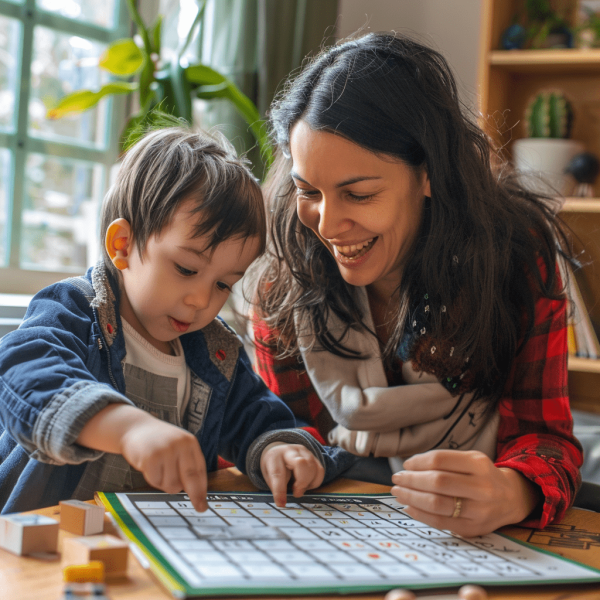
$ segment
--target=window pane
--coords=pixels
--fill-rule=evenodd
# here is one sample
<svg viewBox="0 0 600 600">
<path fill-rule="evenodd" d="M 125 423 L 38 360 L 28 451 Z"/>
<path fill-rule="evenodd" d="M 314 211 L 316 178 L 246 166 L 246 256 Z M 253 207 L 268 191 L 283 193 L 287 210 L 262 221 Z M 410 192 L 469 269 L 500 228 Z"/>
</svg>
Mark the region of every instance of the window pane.
<svg viewBox="0 0 600 600">
<path fill-rule="evenodd" d="M 0 265 L 6 265 L 8 254 L 8 247 L 7 247 L 9 227 L 8 226 L 8 204 L 9 178 L 11 158 L 11 153 L 6 149 L 0 149 Z"/>
<path fill-rule="evenodd" d="M 16 84 L 16 77 L 18 66 L 18 46 L 20 34 L 20 23 L 15 20 L 0 16 L 0 129 L 5 130 L 12 130 L 14 127 Z"/>
<path fill-rule="evenodd" d="M 104 148 L 106 139 L 107 119 L 109 100 L 104 99 L 94 108 L 85 112 L 68 116 L 52 121 L 45 118 L 47 109 L 52 107 L 65 95 L 81 89 L 97 89 L 108 80 L 108 75 L 99 69 L 97 60 L 107 46 L 75 35 L 61 33 L 44 27 L 35 27 L 34 44 L 31 68 L 32 81 L 29 108 L 30 132 L 32 136 L 75 141 L 88 145 Z"/>
<path fill-rule="evenodd" d="M 53 270 L 72 270 L 81 272 L 97 258 L 97 220 L 99 201 L 101 197 L 104 167 L 98 164 L 37 154 L 29 154 L 27 161 L 25 176 L 25 194 L 22 221 L 23 226 L 21 259 L 23 267 Z"/>
<path fill-rule="evenodd" d="M 113 28 L 115 24 L 115 16 L 117 0 L 105 0 L 93 2 L 89 0 L 37 0 L 38 7 L 49 12 L 53 12 L 65 17 L 107 28 Z"/>
</svg>

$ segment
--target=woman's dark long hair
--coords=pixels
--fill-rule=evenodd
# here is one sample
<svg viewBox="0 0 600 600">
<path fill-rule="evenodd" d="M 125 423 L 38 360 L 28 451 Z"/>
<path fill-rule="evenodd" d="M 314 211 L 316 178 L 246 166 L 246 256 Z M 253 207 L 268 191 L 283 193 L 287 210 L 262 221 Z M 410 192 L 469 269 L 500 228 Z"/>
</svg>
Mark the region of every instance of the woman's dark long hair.
<svg viewBox="0 0 600 600">
<path fill-rule="evenodd" d="M 278 333 L 277 346 L 281 356 L 299 355 L 294 315 L 313 326 L 319 346 L 335 354 L 352 357 L 353 353 L 326 329 L 329 310 L 350 327 L 364 327 L 354 288 L 345 283 L 332 256 L 315 234 L 299 221 L 295 208 L 295 193 L 290 174 L 289 140 L 292 127 L 301 119 L 313 129 L 332 132 L 378 154 L 390 156 L 428 174 L 431 186 L 431 198 L 426 198 L 420 231 L 403 273 L 396 315 L 397 325 L 384 351 L 384 360 L 390 361 L 403 333 L 405 319 L 415 298 L 427 292 L 432 309 L 428 328 L 434 340 L 449 340 L 456 349 L 457 360 L 469 359 L 472 389 L 492 401 L 499 398 L 519 346 L 532 331 L 535 300 L 541 295 L 551 298 L 563 297 L 556 278 L 557 240 L 564 245 L 565 237 L 545 199 L 523 188 L 508 168 L 491 164 L 494 152 L 488 136 L 467 116 L 458 97 L 454 76 L 441 54 L 406 37 L 389 33 L 372 34 L 342 42 L 322 52 L 290 82 L 273 105 L 270 118 L 278 155 L 265 184 L 271 238 L 267 252 L 260 262 L 256 293 L 259 316 Z M 540 260 L 546 267 L 540 273 Z"/>
</svg>

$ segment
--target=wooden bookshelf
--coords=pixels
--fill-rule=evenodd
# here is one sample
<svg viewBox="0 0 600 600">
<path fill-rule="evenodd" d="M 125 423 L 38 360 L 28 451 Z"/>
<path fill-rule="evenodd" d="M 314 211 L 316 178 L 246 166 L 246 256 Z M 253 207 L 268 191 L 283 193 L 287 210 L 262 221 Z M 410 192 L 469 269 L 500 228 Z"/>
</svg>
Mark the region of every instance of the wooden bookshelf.
<svg viewBox="0 0 600 600">
<path fill-rule="evenodd" d="M 573 356 L 569 356 L 568 363 L 569 371 L 575 372 L 600 374 L 600 361 L 592 359 Z"/>
<path fill-rule="evenodd" d="M 482 24 L 479 63 L 479 99 L 482 125 L 510 159 L 513 141 L 524 136 L 522 117 L 529 98 L 542 88 L 562 88 L 572 101 L 575 116 L 572 137 L 584 143 L 586 150 L 600 156 L 600 49 L 502 50 L 500 44 L 502 34 L 511 23 L 514 15 L 523 10 L 523 0 L 483 0 Z M 559 214 L 571 232 L 574 248 L 583 267 L 575 275 L 596 333 L 600 333 L 600 177 L 594 188 L 595 198 L 567 198 Z M 600 360 L 569 357 L 569 390 L 572 407 L 600 414 Z M 556 0 L 564 4 L 571 19 L 575 18 L 578 6 L 577 0 Z"/>
<path fill-rule="evenodd" d="M 566 198 L 565 203 L 562 208 L 562 213 L 600 213 L 600 198 Z"/>
<path fill-rule="evenodd" d="M 528 73 L 537 74 L 545 72 L 555 75 L 574 72 L 596 74 L 600 74 L 600 49 L 581 50 L 575 49 L 559 50 L 515 50 L 509 51 L 501 50 L 489 51 L 488 61 L 491 68 L 504 69 L 510 72 Z"/>
</svg>

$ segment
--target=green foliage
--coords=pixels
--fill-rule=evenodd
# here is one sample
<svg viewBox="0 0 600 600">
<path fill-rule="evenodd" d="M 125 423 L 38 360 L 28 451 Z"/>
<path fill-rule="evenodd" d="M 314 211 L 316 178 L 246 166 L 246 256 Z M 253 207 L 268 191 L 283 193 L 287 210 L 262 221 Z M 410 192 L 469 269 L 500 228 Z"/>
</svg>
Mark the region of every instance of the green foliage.
<svg viewBox="0 0 600 600">
<path fill-rule="evenodd" d="M 192 98 L 208 100 L 226 98 L 246 121 L 258 143 L 263 158 L 268 168 L 272 159 L 272 152 L 265 124 L 253 102 L 229 79 L 211 67 L 201 63 L 190 65 L 184 64 L 182 57 L 191 40 L 204 13 L 206 0 L 199 0 L 199 10 L 189 30 L 185 41 L 170 64 L 158 68 L 157 63 L 161 48 L 162 16 L 149 28 L 144 24 L 133 0 L 127 0 L 128 8 L 143 44 L 140 48 L 131 37 L 113 42 L 100 59 L 99 65 L 116 77 L 129 79 L 133 77 L 133 81 L 113 81 L 97 91 L 79 90 L 61 99 L 57 105 L 48 111 L 47 118 L 57 119 L 71 113 L 84 111 L 94 107 L 104 96 L 139 92 L 140 109 L 127 123 L 121 135 L 121 147 L 124 149 L 138 138 L 147 127 L 156 128 L 160 123 L 173 124 L 164 120 L 164 112 L 172 115 L 179 124 L 181 118 L 190 125 L 192 121 Z"/>
<path fill-rule="evenodd" d="M 573 111 L 571 103 L 561 90 L 543 90 L 530 99 L 526 108 L 525 119 L 528 137 L 543 138 L 569 138 L 573 119 Z"/>
<path fill-rule="evenodd" d="M 105 85 L 96 92 L 88 90 L 80 90 L 69 95 L 61 99 L 57 105 L 48 111 L 46 115 L 48 119 L 59 119 L 68 114 L 75 112 L 81 112 L 89 109 L 96 105 L 100 99 L 108 95 L 127 94 L 132 92 L 138 89 L 138 84 L 131 82 L 112 82 Z"/>
<path fill-rule="evenodd" d="M 119 77 L 127 77 L 136 73 L 142 66 L 144 62 L 144 55 L 132 39 L 128 38 L 127 39 L 119 40 L 110 45 L 106 52 L 102 56 L 99 63 L 100 67 Z"/>
<path fill-rule="evenodd" d="M 124 152 L 131 146 L 134 145 L 137 140 L 145 134 L 154 130 L 170 127 L 186 127 L 190 124 L 181 117 L 177 117 L 172 114 L 162 111 L 159 105 L 148 112 L 143 119 L 138 119 L 137 122 L 133 122 L 128 132 L 122 136 L 122 141 L 121 145 Z"/>
<path fill-rule="evenodd" d="M 525 0 L 525 15 L 519 19 L 527 32 L 528 47 L 532 49 L 537 49 L 546 47 L 548 36 L 552 33 L 558 31 L 567 32 L 571 32 L 572 30 L 564 15 L 553 9 L 550 0 Z"/>
</svg>

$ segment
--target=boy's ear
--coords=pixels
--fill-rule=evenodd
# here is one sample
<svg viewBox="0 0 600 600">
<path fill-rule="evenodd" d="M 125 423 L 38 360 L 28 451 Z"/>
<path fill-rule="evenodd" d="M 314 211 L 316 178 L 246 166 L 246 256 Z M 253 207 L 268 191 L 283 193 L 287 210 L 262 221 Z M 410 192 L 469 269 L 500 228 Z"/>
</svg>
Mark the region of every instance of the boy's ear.
<svg viewBox="0 0 600 600">
<path fill-rule="evenodd" d="M 117 269 L 122 270 L 128 268 L 128 260 L 129 250 L 132 244 L 131 233 L 131 228 L 129 223 L 126 219 L 120 218 L 115 220 L 109 225 L 106 233 L 105 242 L 106 250 L 114 265 Z"/>
</svg>

